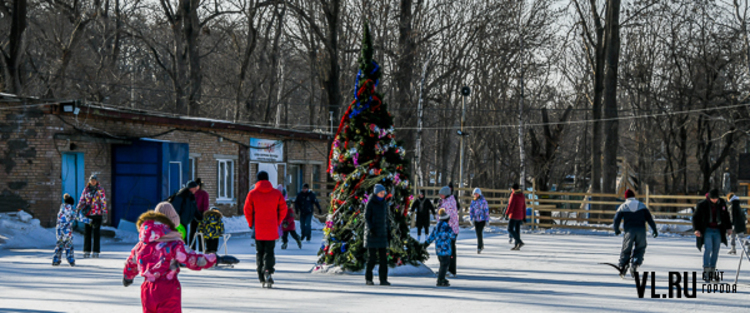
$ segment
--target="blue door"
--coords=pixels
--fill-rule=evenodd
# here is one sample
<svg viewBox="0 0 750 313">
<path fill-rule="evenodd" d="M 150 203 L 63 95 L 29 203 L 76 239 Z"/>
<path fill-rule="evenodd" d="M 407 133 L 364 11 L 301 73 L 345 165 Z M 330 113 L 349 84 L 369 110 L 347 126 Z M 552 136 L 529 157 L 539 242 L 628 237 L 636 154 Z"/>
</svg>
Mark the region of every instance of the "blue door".
<svg viewBox="0 0 750 313">
<path fill-rule="evenodd" d="M 121 219 L 132 222 L 136 222 L 140 214 L 155 208 L 156 204 L 163 200 L 161 187 L 162 179 L 162 142 L 135 141 L 130 145 L 114 145 L 112 149 L 113 160 L 112 165 L 113 185 L 111 205 L 113 227 L 117 227 Z"/>
<path fill-rule="evenodd" d="M 62 188 L 62 194 L 69 193 L 75 201 L 76 205 L 85 186 L 86 182 L 84 171 L 84 157 L 83 153 L 64 153 L 62 156 L 61 170 Z M 60 203 L 62 203 L 62 195 L 60 197 Z"/>
</svg>

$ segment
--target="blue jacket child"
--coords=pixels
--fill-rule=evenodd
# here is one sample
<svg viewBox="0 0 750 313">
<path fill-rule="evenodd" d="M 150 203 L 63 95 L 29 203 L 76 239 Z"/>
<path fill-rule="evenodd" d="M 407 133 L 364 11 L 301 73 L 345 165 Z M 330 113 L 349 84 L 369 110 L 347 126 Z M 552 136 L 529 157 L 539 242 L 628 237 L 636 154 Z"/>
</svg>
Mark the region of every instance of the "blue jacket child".
<svg viewBox="0 0 750 313">
<path fill-rule="evenodd" d="M 436 230 L 432 232 L 423 245 L 426 247 L 430 245 L 430 243 L 435 242 L 436 253 L 440 262 L 440 267 L 438 275 L 437 286 L 442 287 L 446 287 L 450 286 L 449 282 L 445 278 L 446 273 L 449 265 L 452 252 L 452 241 L 456 239 L 457 235 L 453 230 L 449 224 L 450 217 L 446 212 L 444 208 L 439 209 L 439 221 L 437 225 Z"/>
<path fill-rule="evenodd" d="M 63 250 L 65 251 L 67 260 L 71 266 L 75 266 L 75 262 L 73 244 L 73 232 L 72 230 L 74 221 L 77 220 L 85 224 L 92 222 L 88 218 L 84 217 L 82 213 L 74 208 L 75 201 L 67 192 L 64 196 L 64 202 L 61 206 L 58 214 L 56 228 L 56 247 L 52 265 L 56 266 L 60 264 Z"/>
</svg>

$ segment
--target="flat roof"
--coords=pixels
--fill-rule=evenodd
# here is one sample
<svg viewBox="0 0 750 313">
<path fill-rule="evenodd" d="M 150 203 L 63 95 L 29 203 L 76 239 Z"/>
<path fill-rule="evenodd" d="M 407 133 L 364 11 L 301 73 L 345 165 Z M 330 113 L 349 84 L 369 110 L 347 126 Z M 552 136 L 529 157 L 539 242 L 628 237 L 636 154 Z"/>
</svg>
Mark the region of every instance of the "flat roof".
<svg viewBox="0 0 750 313">
<path fill-rule="evenodd" d="M 230 130 L 263 134 L 268 134 L 294 138 L 321 140 L 329 140 L 332 136 L 326 133 L 280 128 L 244 123 L 237 123 L 225 120 L 188 116 L 148 110 L 136 109 L 99 104 L 81 103 L 77 105 L 81 110 L 80 114 L 86 114 L 90 116 L 121 121 L 130 121 L 134 122 L 173 125 L 185 129 L 192 129 L 199 128 L 221 130 Z M 51 109 L 46 110 L 42 108 L 45 113 L 66 116 L 74 116 L 74 113 L 65 113 L 57 107 L 62 103 L 68 103 L 76 100 L 50 100 L 28 97 L 22 97 L 5 93 L 0 93 L 0 103 L 5 103 L 20 108 L 45 106 Z M 23 107 L 18 106 L 20 100 L 27 100 L 28 104 L 23 105 Z"/>
</svg>

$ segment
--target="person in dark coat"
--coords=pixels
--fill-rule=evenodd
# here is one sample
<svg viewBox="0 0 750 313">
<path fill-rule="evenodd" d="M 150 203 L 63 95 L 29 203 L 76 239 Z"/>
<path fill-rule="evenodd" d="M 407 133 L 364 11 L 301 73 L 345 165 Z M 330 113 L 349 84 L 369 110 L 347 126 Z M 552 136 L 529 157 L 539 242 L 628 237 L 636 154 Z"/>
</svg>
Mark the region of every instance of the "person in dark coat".
<svg viewBox="0 0 750 313">
<path fill-rule="evenodd" d="M 421 241 L 421 232 L 424 228 L 425 237 L 429 237 L 430 216 L 435 216 L 435 209 L 432 203 L 425 196 L 425 191 L 420 189 L 420 193 L 417 199 L 412 203 L 411 211 L 416 213 L 416 225 L 418 233 L 418 241 Z"/>
<path fill-rule="evenodd" d="M 202 214 L 198 216 L 200 214 L 197 208 L 197 202 L 194 194 L 198 189 L 198 184 L 193 181 L 189 181 L 186 186 L 177 192 L 169 201 L 172 205 L 177 213 L 180 217 L 180 224 L 184 227 L 188 227 L 194 219 L 202 220 Z M 190 229 L 187 243 L 192 241 L 196 230 Z"/>
<path fill-rule="evenodd" d="M 386 188 L 378 183 L 374 188 L 373 194 L 370 196 L 365 208 L 365 232 L 364 247 L 368 249 L 368 258 L 365 276 L 367 285 L 374 285 L 372 272 L 376 262 L 376 254 L 379 254 L 379 273 L 380 285 L 391 285 L 387 280 L 388 271 L 386 250 L 389 246 L 390 228 L 388 208 L 386 200 Z"/>
<path fill-rule="evenodd" d="M 705 244 L 704 258 L 703 256 L 704 279 L 708 281 L 716 270 L 716 265 L 720 248 L 720 243 L 727 244 L 726 234 L 731 234 L 732 230 L 732 225 L 730 215 L 725 201 L 720 198 L 718 189 L 712 189 L 709 193 L 707 198 L 698 203 L 693 217 L 693 226 L 695 231 L 697 247 L 700 251 Z M 704 275 L 709 272 L 708 276 Z"/>
<path fill-rule="evenodd" d="M 320 215 L 322 212 L 321 207 L 316 197 L 315 193 L 309 190 L 309 185 L 304 183 L 302 191 L 298 193 L 295 199 L 294 206 L 295 210 L 300 217 L 301 235 L 301 240 L 305 240 L 306 237 L 308 243 L 310 243 L 311 237 L 311 222 L 314 212 L 314 206 L 316 206 Z"/>
<path fill-rule="evenodd" d="M 731 235 L 731 243 L 730 241 L 731 248 L 728 254 L 736 255 L 736 244 L 737 238 L 743 238 L 747 231 L 746 225 L 747 219 L 746 214 L 743 208 L 741 208 L 740 198 L 733 193 L 729 193 L 727 196 L 727 199 L 731 208 L 730 216 L 732 220 L 733 231 Z"/>
<path fill-rule="evenodd" d="M 620 224 L 623 220 L 624 235 L 619 263 L 620 272 L 620 276 L 624 277 L 629 267 L 631 270 L 631 276 L 635 278 L 635 273 L 643 261 L 647 246 L 646 231 L 645 224 L 648 223 L 652 230 L 654 239 L 658 236 L 658 232 L 657 227 L 649 210 L 645 205 L 636 198 L 635 194 L 632 190 L 627 189 L 624 195 L 626 201 L 618 207 L 614 219 L 613 227 L 616 235 L 620 234 Z"/>
</svg>

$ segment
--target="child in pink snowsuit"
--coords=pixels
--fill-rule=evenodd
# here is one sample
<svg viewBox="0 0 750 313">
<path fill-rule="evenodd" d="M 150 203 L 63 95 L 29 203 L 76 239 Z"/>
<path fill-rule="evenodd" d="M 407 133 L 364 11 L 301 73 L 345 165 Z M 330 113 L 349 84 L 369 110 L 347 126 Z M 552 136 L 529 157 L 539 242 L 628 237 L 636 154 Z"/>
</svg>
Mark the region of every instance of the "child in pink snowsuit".
<svg viewBox="0 0 750 313">
<path fill-rule="evenodd" d="M 205 255 L 193 252 L 187 252 L 179 232 L 175 231 L 173 223 L 163 214 L 151 211 L 140 215 L 137 225 L 140 231 L 139 242 L 132 250 L 130 255 L 125 264 L 123 284 L 127 287 L 132 283 L 134 278 L 139 274 L 145 278 L 141 288 L 141 297 L 143 312 L 181 312 L 181 290 L 177 276 L 180 270 L 179 264 L 185 264 L 190 270 L 198 270 L 213 267 L 217 260 L 216 254 Z"/>
</svg>

